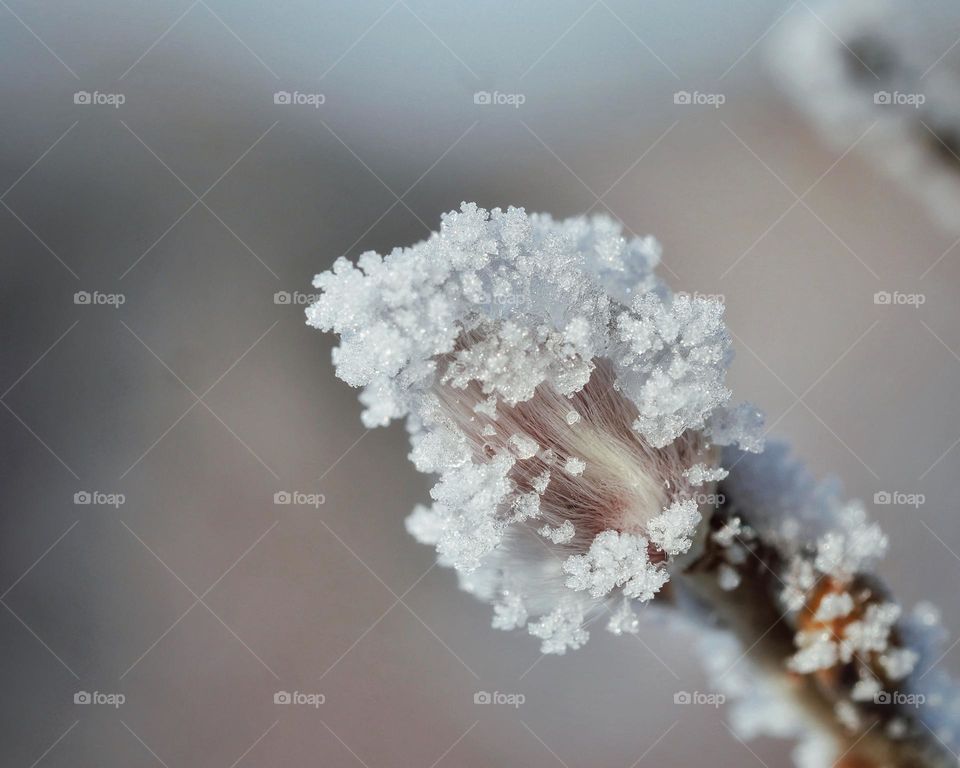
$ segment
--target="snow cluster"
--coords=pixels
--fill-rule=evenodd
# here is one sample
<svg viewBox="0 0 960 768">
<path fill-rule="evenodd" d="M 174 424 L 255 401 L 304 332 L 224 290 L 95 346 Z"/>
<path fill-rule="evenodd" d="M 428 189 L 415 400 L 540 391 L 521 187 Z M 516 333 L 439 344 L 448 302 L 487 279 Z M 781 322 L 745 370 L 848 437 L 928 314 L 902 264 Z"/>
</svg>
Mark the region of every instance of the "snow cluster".
<svg viewBox="0 0 960 768">
<path fill-rule="evenodd" d="M 624 239 L 619 225 L 602 216 L 558 221 L 517 208 L 485 210 L 468 203 L 442 217 L 441 230 L 424 241 L 383 256 L 367 251 L 354 264 L 343 257 L 313 281 L 322 295 L 307 311 L 308 324 L 341 336 L 332 356 L 339 378 L 362 389 L 363 423 L 370 428 L 405 418 L 417 470 L 438 476 L 430 507 L 417 506 L 406 526 L 419 541 L 436 546 L 441 563 L 458 569 L 462 587 L 496 604 L 495 625 L 502 628 L 526 626 L 548 652 L 562 652 L 586 641 L 583 618 L 615 593 L 648 601 L 669 578 L 667 565 L 690 548 L 700 516 L 691 488 L 724 476 L 705 453 L 711 444 L 760 450 L 760 419 L 750 406 L 725 407 L 731 395 L 723 382 L 732 351 L 719 299 L 673 294 L 654 272 L 661 250 L 653 238 Z M 661 465 L 676 475 L 659 476 Z"/>
<path fill-rule="evenodd" d="M 946 636 L 940 627 L 938 611 L 923 603 L 907 615 L 899 604 L 856 587 L 856 576 L 870 572 L 887 551 L 888 541 L 877 524 L 870 521 L 862 504 L 843 500 L 836 481 L 816 483 L 803 465 L 790 457 L 784 444 L 771 444 L 758 456 L 728 451 L 722 461 L 732 468 L 724 489 L 734 499 L 731 519 L 713 538 L 734 547 L 744 534 L 737 512 L 750 521 L 750 532 L 777 550 L 783 560 L 781 600 L 797 630 L 795 637 L 796 653 L 788 660 L 788 668 L 797 673 L 810 673 L 852 663 L 860 677 L 838 715 L 854 716 L 857 702 L 873 703 L 883 690 L 876 674 L 897 685 L 900 694 L 912 694 L 924 703 L 913 713 L 916 719 L 954 750 L 960 745 L 960 686 L 945 672 L 937 670 Z M 811 610 L 808 602 L 818 586 L 828 583 L 832 587 Z M 905 732 L 908 726 L 902 719 L 893 719 L 889 727 Z"/>
</svg>

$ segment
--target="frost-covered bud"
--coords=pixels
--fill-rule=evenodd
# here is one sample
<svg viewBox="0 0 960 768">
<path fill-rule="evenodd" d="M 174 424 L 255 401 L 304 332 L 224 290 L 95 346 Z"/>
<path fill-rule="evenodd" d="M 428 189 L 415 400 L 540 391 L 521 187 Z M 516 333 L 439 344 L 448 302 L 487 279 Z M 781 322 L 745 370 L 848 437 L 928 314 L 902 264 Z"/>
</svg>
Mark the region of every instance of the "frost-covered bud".
<svg viewBox="0 0 960 768">
<path fill-rule="evenodd" d="M 420 541 L 436 546 L 441 564 L 457 568 L 463 588 L 495 604 L 495 626 L 506 629 L 523 626 L 542 641 L 543 651 L 561 653 L 586 641 L 586 615 L 611 598 L 649 601 L 668 580 L 670 563 L 694 550 L 706 533 L 696 499 L 726 473 L 716 466 L 719 444 L 759 451 L 759 419 L 751 407 L 726 408 L 730 396 L 723 379 L 732 354 L 719 300 L 672 294 L 654 273 L 660 248 L 651 238 L 625 240 L 617 224 L 603 217 L 556 220 L 514 208 L 486 210 L 466 204 L 443 218 L 441 230 L 422 243 L 381 256 L 366 252 L 355 267 L 343 258 L 314 281 L 322 297 L 307 310 L 309 324 L 341 335 L 333 356 L 339 377 L 363 390 L 364 422 L 372 427 L 405 417 L 417 470 L 437 475 L 432 507 L 418 506 L 406 526 Z M 621 632 L 631 621 L 613 622 Z"/>
</svg>

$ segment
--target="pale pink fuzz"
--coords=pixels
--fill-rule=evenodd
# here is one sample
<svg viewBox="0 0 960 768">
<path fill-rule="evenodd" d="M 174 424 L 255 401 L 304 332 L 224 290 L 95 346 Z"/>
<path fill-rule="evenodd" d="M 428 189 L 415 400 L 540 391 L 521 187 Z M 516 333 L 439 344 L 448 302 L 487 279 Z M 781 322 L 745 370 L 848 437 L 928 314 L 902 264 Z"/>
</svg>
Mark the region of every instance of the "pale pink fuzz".
<svg viewBox="0 0 960 768">
<path fill-rule="evenodd" d="M 581 551 L 588 547 L 596 535 L 606 530 L 647 534 L 647 524 L 675 500 L 695 493 L 684 473 L 692 464 L 711 461 L 711 453 L 698 433 L 689 431 L 664 448 L 654 448 L 631 427 L 637 418 L 637 407 L 616 390 L 610 364 L 599 360 L 586 386 L 571 397 L 562 396 L 548 384 L 540 384 L 531 399 L 513 406 L 499 403 L 494 411 L 485 413 L 486 396 L 475 381 L 460 389 L 443 383 L 434 389 L 442 408 L 472 445 L 474 462 L 483 463 L 505 451 L 519 457 L 508 475 L 520 492 L 540 492 L 539 521 L 555 528 L 569 520 L 576 533 L 566 546 Z M 519 454 L 517 447 L 529 442 L 539 445 L 536 455 Z M 654 563 L 666 558 L 660 549 L 651 545 L 650 556 Z M 582 472 L 563 471 L 570 461 L 584 463 Z M 582 417 L 575 425 L 567 421 L 572 409 Z M 542 491 L 540 481 L 548 471 L 550 480 Z"/>
</svg>

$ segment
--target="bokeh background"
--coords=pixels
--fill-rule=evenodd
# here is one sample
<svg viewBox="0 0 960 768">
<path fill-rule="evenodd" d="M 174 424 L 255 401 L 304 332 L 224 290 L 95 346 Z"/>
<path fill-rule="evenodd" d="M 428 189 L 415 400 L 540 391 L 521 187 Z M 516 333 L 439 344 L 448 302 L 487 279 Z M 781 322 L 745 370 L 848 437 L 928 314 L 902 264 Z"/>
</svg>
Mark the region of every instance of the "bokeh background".
<svg viewBox="0 0 960 768">
<path fill-rule="evenodd" d="M 656 234 L 665 248 L 665 272 L 675 289 L 725 295 L 737 353 L 729 378 L 737 397 L 755 401 L 818 474 L 839 474 L 849 494 L 871 500 L 880 490 L 925 494 L 922 506 L 875 505 L 873 512 L 892 537 L 882 572 L 908 604 L 927 599 L 944 606 L 944 625 L 957 635 L 956 586 L 960 573 L 956 478 L 960 453 L 960 248 L 918 204 L 864 155 L 823 141 L 791 102 L 770 63 L 778 29 L 818 9 L 804 3 L 551 0 L 547 2 L 404 0 L 256 3 L 245 0 L 50 2 L 0 1 L 0 236 L 2 240 L 2 533 L 0 537 L 0 759 L 7 766 L 491 766 L 789 765 L 789 745 L 766 740 L 743 746 L 724 727 L 724 708 L 674 706 L 673 693 L 709 689 L 689 642 L 651 624 L 637 637 L 614 638 L 599 628 L 584 650 L 542 659 L 534 639 L 489 628 L 490 608 L 474 603 L 403 529 L 403 518 L 431 484 L 408 465 L 402 427 L 365 432 L 353 391 L 334 378 L 329 360 L 333 340 L 303 325 L 311 277 L 338 257 L 416 242 L 463 200 L 568 215 L 607 212 L 636 234 Z M 960 9 L 924 1 L 911 11 L 939 37 L 918 54 L 939 67 L 956 62 Z M 524 694 L 520 708 L 474 704 L 477 691 Z M 324 694 L 320 707 L 274 704 L 278 690 Z M 875 291 L 923 294 L 922 307 L 876 305 Z M 724 95 L 722 107 L 674 104 L 678 90 Z M 124 695 L 121 707 L 73 703 L 81 691 Z M 274 504 L 281 491 L 324 495 L 321 506 Z M 474 103 L 477 90 L 522 95 L 523 105 Z M 83 492 L 124 495 L 123 505 L 74 503 Z M 275 93 L 323 94 L 323 104 L 275 103 Z M 960 650 L 952 649 L 939 665 L 960 672 Z"/>
</svg>

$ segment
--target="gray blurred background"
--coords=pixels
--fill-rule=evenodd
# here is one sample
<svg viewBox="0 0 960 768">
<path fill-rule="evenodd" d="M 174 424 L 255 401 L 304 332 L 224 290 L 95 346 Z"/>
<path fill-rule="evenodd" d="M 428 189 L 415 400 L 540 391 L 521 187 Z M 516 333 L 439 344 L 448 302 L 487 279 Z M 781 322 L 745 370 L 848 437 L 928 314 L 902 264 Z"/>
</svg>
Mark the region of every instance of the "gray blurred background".
<svg viewBox="0 0 960 768">
<path fill-rule="evenodd" d="M 3 249 L 2 464 L 0 761 L 9 766 L 476 766 L 789 765 L 789 744 L 737 742 L 724 725 L 724 708 L 674 706 L 673 693 L 708 689 L 692 648 L 651 623 L 638 637 L 611 637 L 599 626 L 583 651 L 541 659 L 536 640 L 490 629 L 490 610 L 457 591 L 454 577 L 404 533 L 403 518 L 431 485 L 408 465 L 402 428 L 364 432 L 354 392 L 334 378 L 329 360 L 332 339 L 303 326 L 311 277 L 338 257 L 416 242 L 463 200 L 569 215 L 606 211 L 636 234 L 654 233 L 665 247 L 665 274 L 676 289 L 724 295 L 738 354 L 729 377 L 737 397 L 753 400 L 818 474 L 838 473 L 850 495 L 870 500 L 881 491 L 925 494 L 923 506 L 879 505 L 872 510 L 891 536 L 891 552 L 881 570 L 908 604 L 925 598 L 944 606 L 944 623 L 956 635 L 960 540 L 955 484 L 960 448 L 960 253 L 922 210 L 855 150 L 845 154 L 817 138 L 769 72 L 769 44 L 777 27 L 813 10 L 802 2 L 442 2 L 438 0 L 254 3 L 247 0 L 48 2 L 0 1 L 0 204 Z M 915 8 L 951 40 L 960 36 L 960 10 L 936 1 Z M 524 694 L 520 708 L 473 703 L 478 690 Z M 678 90 L 724 94 L 722 107 L 674 104 Z M 880 290 L 923 294 L 923 307 L 875 305 Z M 321 706 L 273 703 L 278 691 L 323 694 Z M 124 695 L 122 706 L 74 703 L 77 692 Z M 523 95 L 523 105 L 474 103 L 477 91 Z M 273 503 L 282 491 L 324 495 L 323 505 Z M 960 672 L 960 649 L 939 663 Z"/>
</svg>

